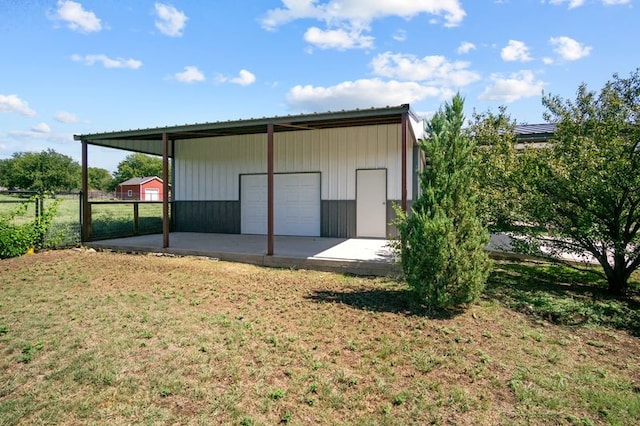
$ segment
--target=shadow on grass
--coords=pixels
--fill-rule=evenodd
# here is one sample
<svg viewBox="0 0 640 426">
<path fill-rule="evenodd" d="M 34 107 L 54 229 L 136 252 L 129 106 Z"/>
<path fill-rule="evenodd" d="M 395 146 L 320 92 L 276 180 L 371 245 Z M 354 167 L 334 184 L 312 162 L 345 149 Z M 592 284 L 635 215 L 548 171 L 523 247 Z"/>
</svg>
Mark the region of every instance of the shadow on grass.
<svg viewBox="0 0 640 426">
<path fill-rule="evenodd" d="M 409 288 L 381 289 L 374 289 L 367 288 L 363 289 L 359 289 L 340 291 L 316 290 L 306 298 L 319 303 L 328 303 L 343 304 L 361 310 L 376 312 L 386 312 L 400 314 L 408 316 L 422 316 L 434 319 L 448 319 L 454 317 L 462 311 L 443 311 L 434 310 L 420 304 L 415 300 L 413 292 Z"/>
<path fill-rule="evenodd" d="M 531 317 L 545 320 L 555 324 L 569 326 L 595 326 L 625 330 L 634 335 L 640 336 L 640 283 L 636 280 L 631 283 L 632 292 L 625 298 L 610 297 L 606 292 L 606 281 L 595 274 L 557 265 L 514 263 L 495 263 L 494 269 L 489 278 L 482 299 L 496 301 L 506 307 L 523 313 Z M 363 288 L 340 291 L 317 290 L 306 297 L 314 302 L 341 304 L 366 311 L 395 313 L 410 316 L 421 316 L 433 319 L 450 319 L 463 311 L 436 311 L 416 301 L 412 292 L 406 285 L 395 282 L 388 284 L 387 288 Z"/>
<path fill-rule="evenodd" d="M 632 334 L 640 337 L 640 296 L 637 290 L 637 283 L 633 282 L 631 288 L 635 288 L 627 298 L 617 298 L 609 296 L 606 292 L 606 281 L 595 274 L 556 265 L 538 265 L 515 263 L 496 263 L 485 290 L 484 299 L 495 300 L 510 308 L 559 325 L 580 326 L 600 326 L 626 330 Z"/>
</svg>

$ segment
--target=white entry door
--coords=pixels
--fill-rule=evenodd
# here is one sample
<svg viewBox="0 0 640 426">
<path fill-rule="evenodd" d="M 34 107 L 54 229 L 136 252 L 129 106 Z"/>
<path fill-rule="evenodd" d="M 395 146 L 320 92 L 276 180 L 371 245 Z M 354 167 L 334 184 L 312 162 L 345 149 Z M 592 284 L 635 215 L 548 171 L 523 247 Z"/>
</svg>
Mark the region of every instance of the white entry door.
<svg viewBox="0 0 640 426">
<path fill-rule="evenodd" d="M 386 238 L 386 227 L 387 223 L 386 210 L 386 193 L 387 186 L 386 169 L 375 169 L 371 170 L 356 170 L 356 233 L 358 237 Z"/>
<path fill-rule="evenodd" d="M 320 173 L 295 173 L 293 174 L 274 174 L 274 234 L 279 235 L 314 236 L 320 236 Z M 246 234 L 267 234 L 267 175 L 242 175 L 241 180 L 241 233 Z"/>
<path fill-rule="evenodd" d="M 144 200 L 149 201 L 159 201 L 159 190 L 157 189 L 156 189 L 149 188 L 145 189 L 145 196 Z"/>
</svg>

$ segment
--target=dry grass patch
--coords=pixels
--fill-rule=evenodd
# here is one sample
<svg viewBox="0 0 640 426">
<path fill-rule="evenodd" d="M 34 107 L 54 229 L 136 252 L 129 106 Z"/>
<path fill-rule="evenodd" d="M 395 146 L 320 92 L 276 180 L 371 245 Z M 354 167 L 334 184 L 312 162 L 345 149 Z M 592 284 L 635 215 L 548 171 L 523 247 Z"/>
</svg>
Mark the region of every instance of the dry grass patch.
<svg viewBox="0 0 640 426">
<path fill-rule="evenodd" d="M 518 308 L 494 288 L 484 301 L 458 316 L 433 318 L 412 303 L 405 285 L 386 279 L 357 278 L 321 272 L 280 270 L 194 258 L 177 258 L 69 251 L 43 253 L 0 262 L 0 423 L 5 424 L 163 423 L 196 424 L 440 424 L 634 424 L 640 415 L 640 358 L 638 339 L 624 330 L 598 326 L 556 325 Z"/>
</svg>

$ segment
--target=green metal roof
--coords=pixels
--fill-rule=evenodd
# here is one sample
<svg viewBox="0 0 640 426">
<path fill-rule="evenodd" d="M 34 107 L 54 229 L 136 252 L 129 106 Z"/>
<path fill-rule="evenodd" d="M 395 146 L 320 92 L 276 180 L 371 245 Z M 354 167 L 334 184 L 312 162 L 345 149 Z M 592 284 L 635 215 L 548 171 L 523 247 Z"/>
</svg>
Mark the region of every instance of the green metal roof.
<svg viewBox="0 0 640 426">
<path fill-rule="evenodd" d="M 399 106 L 331 112 L 257 118 L 175 126 L 161 127 L 89 134 L 74 135 L 74 140 L 85 141 L 89 144 L 157 155 L 161 155 L 162 151 L 161 141 L 164 133 L 168 134 L 169 140 L 175 140 L 236 135 L 267 133 L 267 126 L 273 123 L 275 132 L 306 130 L 400 123 L 404 113 L 408 113 L 413 119 L 418 121 L 407 103 Z"/>
</svg>

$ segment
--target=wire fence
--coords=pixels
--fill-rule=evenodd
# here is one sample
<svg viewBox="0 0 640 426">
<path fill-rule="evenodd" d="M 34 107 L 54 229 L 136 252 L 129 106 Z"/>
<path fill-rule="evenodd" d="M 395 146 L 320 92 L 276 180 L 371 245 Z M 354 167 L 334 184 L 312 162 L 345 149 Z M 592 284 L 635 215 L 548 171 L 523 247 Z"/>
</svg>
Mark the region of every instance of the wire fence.
<svg viewBox="0 0 640 426">
<path fill-rule="evenodd" d="M 110 202 L 91 202 L 91 240 L 97 240 L 147 234 L 161 233 L 163 229 L 162 214 L 162 203 L 158 202 L 147 202 L 143 201 L 127 202 Z"/>
<path fill-rule="evenodd" d="M 81 237 L 80 214 L 80 192 L 58 193 L 50 197 L 42 197 L 36 198 L 38 192 L 26 191 L 0 191 L 0 215 L 4 217 L 11 217 L 10 224 L 15 225 L 22 225 L 33 221 L 57 201 L 57 212 L 42 243 L 43 248 L 61 248 L 79 245 Z"/>
<path fill-rule="evenodd" d="M 37 197 L 37 192 L 23 191 L 0 191 L 0 217 L 10 217 L 9 225 L 22 225 L 32 222 L 55 202 L 57 202 L 56 214 L 44 239 L 41 243 L 42 248 L 62 248 L 76 246 L 81 243 L 82 223 L 82 194 L 78 192 L 59 193 L 45 197 Z M 162 233 L 163 229 L 162 212 L 163 206 L 162 202 L 133 200 L 129 201 L 115 200 L 112 193 L 91 192 L 89 196 L 90 226 L 89 240 L 100 240 L 148 234 Z"/>
</svg>

